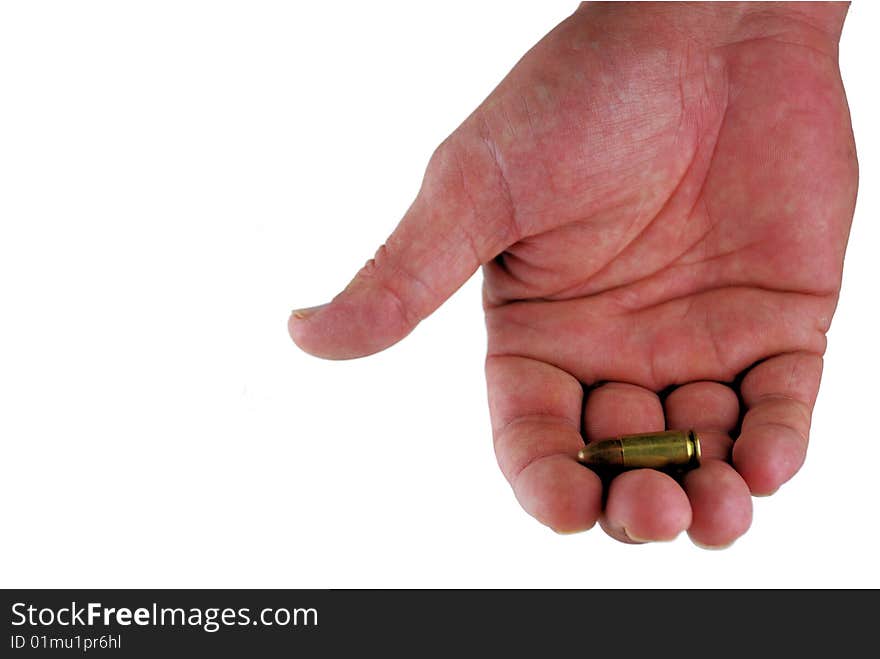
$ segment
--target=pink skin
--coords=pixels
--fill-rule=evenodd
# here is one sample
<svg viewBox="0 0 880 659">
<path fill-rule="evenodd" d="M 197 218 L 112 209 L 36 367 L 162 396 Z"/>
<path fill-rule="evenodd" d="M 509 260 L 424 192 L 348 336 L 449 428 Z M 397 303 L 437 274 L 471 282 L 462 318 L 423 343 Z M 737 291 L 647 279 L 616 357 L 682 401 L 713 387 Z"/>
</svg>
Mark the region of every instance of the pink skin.
<svg viewBox="0 0 880 659">
<path fill-rule="evenodd" d="M 289 332 L 302 350 L 330 359 L 353 358 L 376 352 L 403 338 L 482 265 L 489 344 L 486 370 L 497 459 L 524 510 L 559 532 L 586 530 L 598 522 L 611 536 L 626 542 L 669 540 L 685 530 L 700 546 L 725 547 L 747 530 L 751 520 L 751 495 L 768 495 L 793 476 L 803 462 L 828 330 L 838 297 L 844 254 L 857 191 L 857 162 L 847 105 L 837 63 L 837 44 L 846 4 L 585 4 L 529 51 L 489 97 L 434 153 L 417 198 L 387 243 L 328 306 L 292 314 Z M 694 428 L 704 436 L 704 464 L 678 482 L 658 471 L 627 472 L 611 482 L 603 510 L 601 480 L 573 458 L 583 441 L 667 427 Z M 663 402 L 657 392 L 677 386 Z M 739 381 L 742 404 L 731 387 Z"/>
</svg>

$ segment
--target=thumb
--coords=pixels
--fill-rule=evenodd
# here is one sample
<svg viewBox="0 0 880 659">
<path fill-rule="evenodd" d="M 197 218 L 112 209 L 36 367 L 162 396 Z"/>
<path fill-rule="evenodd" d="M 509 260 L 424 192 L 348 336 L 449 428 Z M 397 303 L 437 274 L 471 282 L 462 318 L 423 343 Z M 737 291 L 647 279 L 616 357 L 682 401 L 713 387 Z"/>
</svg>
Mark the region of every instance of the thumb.
<svg viewBox="0 0 880 659">
<path fill-rule="evenodd" d="M 300 348 L 316 356 L 332 359 L 354 358 L 378 352 L 402 339 L 458 289 L 479 267 L 517 240 L 513 210 L 503 171 L 492 144 L 479 137 L 468 142 L 456 133 L 436 150 L 429 163 L 420 192 L 400 223 L 386 242 L 357 274 L 348 286 L 328 304 L 292 312 L 288 325 L 291 337 Z"/>
</svg>

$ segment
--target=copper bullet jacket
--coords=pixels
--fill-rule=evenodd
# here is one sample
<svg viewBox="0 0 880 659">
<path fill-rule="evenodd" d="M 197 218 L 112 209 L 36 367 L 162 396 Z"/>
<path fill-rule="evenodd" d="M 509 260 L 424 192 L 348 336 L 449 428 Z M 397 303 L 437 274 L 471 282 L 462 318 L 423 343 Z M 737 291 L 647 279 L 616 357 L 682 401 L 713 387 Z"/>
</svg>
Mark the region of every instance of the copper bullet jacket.
<svg viewBox="0 0 880 659">
<path fill-rule="evenodd" d="M 667 431 L 620 436 L 613 439 L 592 442 L 578 452 L 577 459 L 583 464 L 593 467 L 614 467 L 627 469 L 638 468 L 653 468 L 658 469 L 674 467 L 693 468 L 699 466 L 701 457 L 699 437 L 693 430 L 671 430 Z"/>
</svg>

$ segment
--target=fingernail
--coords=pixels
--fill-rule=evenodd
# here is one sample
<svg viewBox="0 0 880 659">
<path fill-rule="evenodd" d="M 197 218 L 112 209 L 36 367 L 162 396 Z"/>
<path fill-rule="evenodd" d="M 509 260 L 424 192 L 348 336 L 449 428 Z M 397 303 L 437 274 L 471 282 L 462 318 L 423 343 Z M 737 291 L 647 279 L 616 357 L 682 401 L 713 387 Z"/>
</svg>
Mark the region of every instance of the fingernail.
<svg viewBox="0 0 880 659">
<path fill-rule="evenodd" d="M 562 530 L 550 527 L 555 534 L 562 536 L 566 536 L 579 534 L 583 532 L 583 529 Z"/>
<path fill-rule="evenodd" d="M 735 542 L 735 540 L 723 545 L 709 545 L 701 543 L 691 538 L 691 542 L 697 547 L 704 550 L 715 551 L 719 551 L 724 550 L 732 546 Z"/>
<path fill-rule="evenodd" d="M 296 309 L 292 311 L 292 317 L 296 320 L 304 320 L 308 318 L 318 311 L 327 306 L 326 302 L 325 304 L 315 306 L 301 309 Z"/>
<path fill-rule="evenodd" d="M 644 539 L 640 538 L 632 534 L 626 527 L 622 527 L 622 532 L 625 537 L 632 542 L 638 544 L 645 544 L 651 541 Z"/>
</svg>

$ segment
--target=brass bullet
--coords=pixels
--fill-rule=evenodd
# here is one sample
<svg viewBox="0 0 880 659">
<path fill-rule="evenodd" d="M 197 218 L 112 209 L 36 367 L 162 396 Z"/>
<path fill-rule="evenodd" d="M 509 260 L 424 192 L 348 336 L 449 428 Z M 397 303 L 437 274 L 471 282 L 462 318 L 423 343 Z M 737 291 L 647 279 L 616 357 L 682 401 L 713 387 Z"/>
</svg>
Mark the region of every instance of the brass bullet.
<svg viewBox="0 0 880 659">
<path fill-rule="evenodd" d="M 672 430 L 668 431 L 619 436 L 613 439 L 599 441 L 588 444 L 578 452 L 577 459 L 582 463 L 590 467 L 650 468 L 659 469 L 673 467 L 695 468 L 700 465 L 701 453 L 699 437 L 693 430 Z"/>
</svg>

